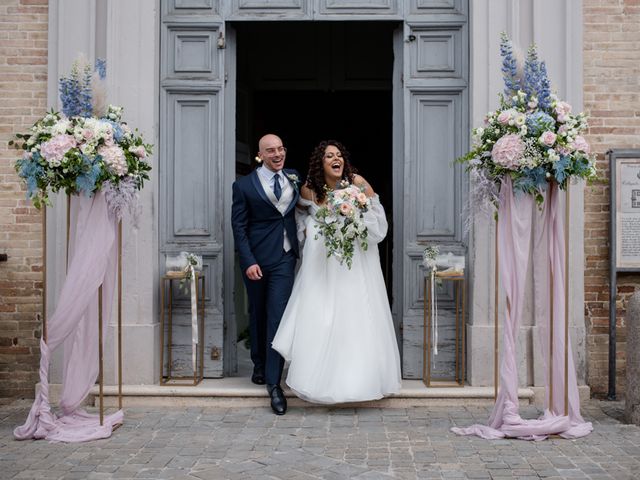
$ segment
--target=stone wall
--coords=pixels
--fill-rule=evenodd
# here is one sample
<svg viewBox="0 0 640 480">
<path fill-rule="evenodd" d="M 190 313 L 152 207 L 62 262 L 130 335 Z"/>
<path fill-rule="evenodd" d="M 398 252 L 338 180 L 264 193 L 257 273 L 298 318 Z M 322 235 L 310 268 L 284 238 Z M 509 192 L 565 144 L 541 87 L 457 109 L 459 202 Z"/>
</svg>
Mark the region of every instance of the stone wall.
<svg viewBox="0 0 640 480">
<path fill-rule="evenodd" d="M 640 148 L 640 0 L 584 0 L 584 67 L 584 108 L 591 116 L 588 140 L 598 156 L 598 167 L 603 181 L 585 189 L 585 319 L 587 326 L 588 383 L 593 393 L 598 396 L 606 394 L 608 385 L 609 251 L 609 170 L 605 155 L 606 151 L 613 148 Z M 617 389 L 619 394 L 623 394 L 625 379 L 625 311 L 628 297 L 640 283 L 640 276 L 620 274 L 618 278 L 617 319 L 618 324 L 617 347 Z"/>
<path fill-rule="evenodd" d="M 39 341 L 41 334 L 42 289 L 42 214 L 30 206 L 13 166 L 20 153 L 7 145 L 16 132 L 24 132 L 45 112 L 47 104 L 48 0 L 3 0 L 0 6 L 0 253 L 8 254 L 8 262 L 0 262 L 0 396 L 33 396 L 35 383 L 38 377 Z"/>
<path fill-rule="evenodd" d="M 17 132 L 24 131 L 46 110 L 47 69 L 47 38 L 48 0 L 4 0 L 0 5 L 0 252 L 8 255 L 8 262 L 0 262 L 0 395 L 33 395 L 33 385 L 37 378 L 38 340 L 41 334 L 42 282 L 41 215 L 29 205 L 12 167 L 17 154 L 6 143 Z M 587 326 L 588 372 L 587 381 L 596 395 L 607 392 L 608 344 L 608 233 L 609 211 L 608 166 L 605 161 L 605 152 L 611 148 L 640 148 L 640 14 L 640 0 L 583 0 L 584 40 L 584 109 L 592 115 L 588 139 L 598 156 L 598 165 L 604 181 L 585 190 L 585 319 Z M 640 276 L 620 275 L 618 294 L 618 385 L 620 394 L 624 389 L 625 351 L 625 309 L 627 298 L 640 282 Z"/>
</svg>

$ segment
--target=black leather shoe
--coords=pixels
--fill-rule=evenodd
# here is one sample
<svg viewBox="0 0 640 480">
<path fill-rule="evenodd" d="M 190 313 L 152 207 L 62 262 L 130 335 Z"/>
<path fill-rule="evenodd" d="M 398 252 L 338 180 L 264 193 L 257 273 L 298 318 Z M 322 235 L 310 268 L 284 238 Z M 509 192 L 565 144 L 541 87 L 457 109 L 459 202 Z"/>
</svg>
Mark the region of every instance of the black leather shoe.
<svg viewBox="0 0 640 480">
<path fill-rule="evenodd" d="M 269 394 L 271 401 L 271 407 L 273 411 L 276 415 L 285 415 L 287 408 L 287 402 L 283 392 L 279 385 L 267 385 L 267 390 Z"/>
<path fill-rule="evenodd" d="M 260 385 L 264 385 L 265 383 L 265 378 L 263 369 L 255 368 L 254 368 L 251 380 L 254 384 Z"/>
</svg>

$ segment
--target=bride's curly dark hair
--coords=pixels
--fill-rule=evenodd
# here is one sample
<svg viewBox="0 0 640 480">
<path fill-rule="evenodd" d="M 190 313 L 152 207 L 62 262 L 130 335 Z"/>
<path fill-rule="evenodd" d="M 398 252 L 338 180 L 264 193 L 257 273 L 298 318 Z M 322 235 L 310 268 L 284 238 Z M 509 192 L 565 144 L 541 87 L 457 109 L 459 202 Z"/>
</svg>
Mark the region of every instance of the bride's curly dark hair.
<svg viewBox="0 0 640 480">
<path fill-rule="evenodd" d="M 344 163 L 342 178 L 352 184 L 357 171 L 350 163 L 350 154 L 342 143 L 335 140 L 326 140 L 319 143 L 313 151 L 310 158 L 308 175 L 306 181 L 306 186 L 315 193 L 316 201 L 320 203 L 324 200 L 326 195 L 325 188 L 325 181 L 323 165 L 323 160 L 326 148 L 329 146 L 334 146 L 341 152 Z"/>
</svg>

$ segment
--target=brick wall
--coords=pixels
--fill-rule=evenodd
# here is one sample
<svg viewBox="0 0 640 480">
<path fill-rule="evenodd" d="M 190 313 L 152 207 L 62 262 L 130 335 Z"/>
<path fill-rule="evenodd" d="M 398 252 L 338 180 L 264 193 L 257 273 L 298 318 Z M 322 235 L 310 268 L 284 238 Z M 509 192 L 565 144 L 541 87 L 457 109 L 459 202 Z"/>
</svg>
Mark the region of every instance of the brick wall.
<svg viewBox="0 0 640 480">
<path fill-rule="evenodd" d="M 604 181 L 585 190 L 585 313 L 587 328 L 588 383 L 596 396 L 607 394 L 608 386 L 609 245 L 609 171 L 605 156 L 607 150 L 613 148 L 640 148 L 640 0 L 584 0 L 584 109 L 591 114 L 588 140 L 598 156 L 598 168 Z M 620 274 L 618 278 L 617 319 L 617 390 L 619 395 L 624 391 L 625 359 L 625 310 L 628 297 L 640 283 L 640 276 Z"/>
<path fill-rule="evenodd" d="M 0 262 L 0 396 L 33 396 L 35 383 L 38 377 L 39 339 L 41 334 L 42 280 L 41 214 L 28 203 L 13 166 L 19 152 L 9 147 L 8 142 L 16 132 L 25 132 L 46 109 L 47 79 L 47 29 L 48 13 L 47 0 L 3 0 L 0 4 L 0 253 L 8 254 L 8 262 Z"/>
</svg>

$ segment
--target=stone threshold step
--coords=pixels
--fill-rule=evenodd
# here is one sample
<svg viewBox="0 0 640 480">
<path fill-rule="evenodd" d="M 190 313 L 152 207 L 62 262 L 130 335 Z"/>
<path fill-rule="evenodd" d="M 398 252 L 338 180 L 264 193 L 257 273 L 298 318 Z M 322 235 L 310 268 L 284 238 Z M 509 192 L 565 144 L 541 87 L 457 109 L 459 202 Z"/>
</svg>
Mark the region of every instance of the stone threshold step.
<svg viewBox="0 0 640 480">
<path fill-rule="evenodd" d="M 122 391 L 123 399 L 123 406 L 192 406 L 245 407 L 264 406 L 267 399 L 266 387 L 252 384 L 248 378 L 230 377 L 219 379 L 206 379 L 196 386 L 178 385 L 123 385 Z M 494 387 L 426 387 L 421 380 L 403 380 L 402 390 L 394 395 L 375 401 L 340 404 L 336 406 L 343 407 L 402 408 L 414 406 L 427 406 L 431 405 L 450 406 L 492 405 L 494 400 Z M 104 406 L 111 407 L 118 405 L 118 386 L 109 385 L 103 388 Z M 291 406 L 321 407 L 326 406 L 306 402 L 296 397 L 286 386 L 284 390 Z M 532 388 L 520 388 L 518 394 L 521 404 L 525 405 L 533 403 L 535 393 Z M 97 385 L 89 393 L 94 397 L 90 403 L 98 405 L 99 389 Z"/>
</svg>

